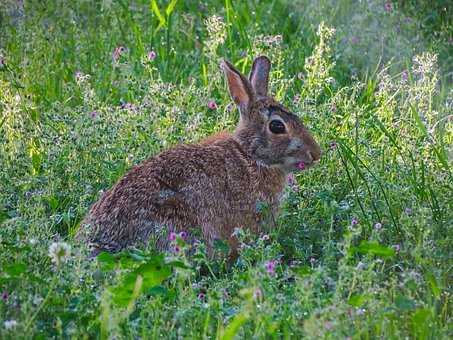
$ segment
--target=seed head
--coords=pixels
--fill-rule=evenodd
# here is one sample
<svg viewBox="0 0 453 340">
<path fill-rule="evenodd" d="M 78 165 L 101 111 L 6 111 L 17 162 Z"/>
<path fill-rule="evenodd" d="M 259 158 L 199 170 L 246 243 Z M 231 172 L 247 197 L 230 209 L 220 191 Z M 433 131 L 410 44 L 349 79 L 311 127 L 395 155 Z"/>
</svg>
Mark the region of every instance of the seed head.
<svg viewBox="0 0 453 340">
<path fill-rule="evenodd" d="M 71 250 L 71 249 L 70 245 L 65 242 L 53 242 L 49 247 L 48 254 L 49 252 L 49 257 L 51 257 L 52 262 L 53 262 L 58 266 L 63 263 L 67 261 L 70 256 Z"/>
</svg>

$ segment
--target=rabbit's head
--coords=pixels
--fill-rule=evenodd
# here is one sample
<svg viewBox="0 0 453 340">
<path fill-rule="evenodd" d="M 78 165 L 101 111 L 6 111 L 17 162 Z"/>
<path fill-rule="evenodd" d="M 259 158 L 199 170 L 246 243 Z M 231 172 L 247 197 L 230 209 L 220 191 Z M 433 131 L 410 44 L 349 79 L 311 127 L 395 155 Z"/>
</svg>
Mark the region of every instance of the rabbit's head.
<svg viewBox="0 0 453 340">
<path fill-rule="evenodd" d="M 244 76 L 228 61 L 223 61 L 221 66 L 225 74 L 231 96 L 239 108 L 240 114 L 240 120 L 234 135 L 243 148 L 259 163 L 272 167 L 277 167 L 286 173 L 304 169 L 319 161 L 321 153 L 320 147 L 298 117 L 268 95 L 268 84 L 271 65 L 270 60 L 263 55 L 254 60 L 249 79 Z"/>
</svg>

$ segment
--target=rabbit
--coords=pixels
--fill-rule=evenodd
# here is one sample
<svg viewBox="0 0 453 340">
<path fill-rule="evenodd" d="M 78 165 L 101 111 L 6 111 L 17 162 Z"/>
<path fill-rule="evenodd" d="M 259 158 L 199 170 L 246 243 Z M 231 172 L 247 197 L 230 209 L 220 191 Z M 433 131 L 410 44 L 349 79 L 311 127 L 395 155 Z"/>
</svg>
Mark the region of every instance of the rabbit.
<svg viewBox="0 0 453 340">
<path fill-rule="evenodd" d="M 235 228 L 247 228 L 252 233 L 259 234 L 264 224 L 272 223 L 268 219 L 277 215 L 287 175 L 317 163 L 321 155 L 320 147 L 298 117 L 267 94 L 271 61 L 265 56 L 260 56 L 255 59 L 248 79 L 229 62 L 223 59 L 220 66 L 223 70 L 231 97 L 239 109 L 239 123 L 233 133 L 225 132 L 211 136 L 197 144 L 186 144 L 178 145 L 136 165 L 95 203 L 82 223 L 76 237 L 90 244 L 94 256 L 101 251 L 117 252 L 125 248 L 147 243 L 153 238 L 158 251 L 170 250 L 169 232 L 190 232 L 199 227 L 210 255 L 215 240 L 225 240 L 230 248 L 229 258 L 237 258 L 239 243 L 234 232 Z M 265 204 L 270 212 L 267 219 L 259 208 L 260 204 Z"/>
</svg>

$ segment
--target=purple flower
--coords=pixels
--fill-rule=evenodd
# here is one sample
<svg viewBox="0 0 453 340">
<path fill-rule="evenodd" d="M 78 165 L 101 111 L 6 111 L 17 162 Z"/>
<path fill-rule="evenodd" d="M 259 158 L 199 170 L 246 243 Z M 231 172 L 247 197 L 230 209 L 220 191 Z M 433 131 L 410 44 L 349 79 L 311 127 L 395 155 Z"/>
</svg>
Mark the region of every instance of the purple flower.
<svg viewBox="0 0 453 340">
<path fill-rule="evenodd" d="M 337 143 L 335 141 L 331 141 L 329 144 L 329 148 L 332 150 L 335 150 L 337 147 Z"/>
<path fill-rule="evenodd" d="M 407 70 L 404 70 L 401 74 L 401 79 L 402 83 L 406 83 L 408 79 L 409 74 Z"/>
<path fill-rule="evenodd" d="M 384 10 L 388 13 L 392 12 L 393 6 L 392 8 L 392 3 L 389 1 L 388 1 L 384 3 Z"/>
<path fill-rule="evenodd" d="M 326 321 L 324 324 L 325 329 L 327 330 L 331 330 L 333 327 L 333 323 L 329 321 Z"/>
<path fill-rule="evenodd" d="M 376 230 L 378 231 L 382 229 L 382 224 L 379 222 L 377 222 L 377 224 L 376 222 L 374 226 L 375 230 Z"/>
<path fill-rule="evenodd" d="M 156 57 L 157 55 L 155 51 L 153 50 L 152 50 L 148 52 L 147 57 L 149 61 L 153 61 Z"/>
<path fill-rule="evenodd" d="M 354 217 L 353 219 L 352 217 L 351 224 L 353 226 L 354 226 L 358 224 L 359 223 L 358 219 Z"/>
<path fill-rule="evenodd" d="M 217 105 L 215 101 L 213 100 L 209 100 L 207 105 L 209 109 L 214 110 L 218 109 L 217 108 Z"/>
<path fill-rule="evenodd" d="M 310 257 L 309 261 L 313 266 L 316 262 L 316 259 L 314 257 Z"/>
<path fill-rule="evenodd" d="M 262 297 L 262 292 L 260 288 L 256 288 L 253 293 L 253 299 L 256 300 L 260 300 Z"/>
<path fill-rule="evenodd" d="M 93 119 L 97 118 L 99 114 L 97 111 L 91 111 L 89 114 L 89 116 Z"/>
<path fill-rule="evenodd" d="M 186 240 L 188 236 L 188 233 L 184 231 L 181 231 L 179 235 L 181 239 Z"/>
<path fill-rule="evenodd" d="M 393 245 L 392 247 L 397 253 L 401 250 L 401 246 L 398 244 Z"/>
<path fill-rule="evenodd" d="M 174 253 L 177 254 L 181 251 L 181 248 L 177 245 L 176 244 L 173 248 Z"/>
<path fill-rule="evenodd" d="M 302 161 L 297 164 L 297 168 L 300 170 L 305 170 L 306 167 L 304 162 Z"/>
<path fill-rule="evenodd" d="M 169 234 L 169 238 L 168 239 L 172 242 L 176 240 L 177 234 L 174 232 L 172 232 Z"/>
<path fill-rule="evenodd" d="M 356 36 L 352 36 L 350 40 L 351 44 L 352 44 L 354 45 L 359 43 L 360 39 Z"/>
<path fill-rule="evenodd" d="M 201 292 L 198 294 L 198 299 L 203 301 L 203 299 L 204 301 L 206 297 L 205 293 Z"/>
<path fill-rule="evenodd" d="M 8 302 L 7 301 L 9 297 L 9 295 L 7 291 L 3 291 L 2 295 L 1 296 L 1 297 L 4 302 Z"/>
<path fill-rule="evenodd" d="M 123 53 L 126 52 L 126 48 L 122 46 L 119 46 L 118 48 L 117 46 L 112 54 L 112 60 L 115 62 L 117 62 Z"/>
<path fill-rule="evenodd" d="M 277 261 L 275 260 L 272 260 L 265 262 L 264 267 L 267 273 L 272 276 L 275 275 L 275 268 L 277 264 Z"/>
<path fill-rule="evenodd" d="M 412 209 L 408 207 L 406 209 L 405 207 L 405 212 L 407 215 L 411 215 L 412 213 Z"/>
<path fill-rule="evenodd" d="M 76 74 L 74 75 L 76 82 L 80 82 L 81 81 L 83 76 L 82 72 L 78 71 L 74 73 Z"/>
</svg>

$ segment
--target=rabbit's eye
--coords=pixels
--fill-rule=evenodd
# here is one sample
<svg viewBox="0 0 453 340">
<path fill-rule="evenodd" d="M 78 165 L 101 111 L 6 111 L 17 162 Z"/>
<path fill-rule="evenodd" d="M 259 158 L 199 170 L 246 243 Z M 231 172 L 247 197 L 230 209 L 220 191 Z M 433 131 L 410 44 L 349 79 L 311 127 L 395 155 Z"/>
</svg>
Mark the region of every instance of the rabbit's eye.
<svg viewBox="0 0 453 340">
<path fill-rule="evenodd" d="M 272 133 L 277 134 L 282 134 L 286 132 L 285 129 L 285 125 L 279 120 L 272 120 L 269 124 L 269 128 Z"/>
</svg>

